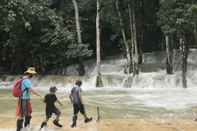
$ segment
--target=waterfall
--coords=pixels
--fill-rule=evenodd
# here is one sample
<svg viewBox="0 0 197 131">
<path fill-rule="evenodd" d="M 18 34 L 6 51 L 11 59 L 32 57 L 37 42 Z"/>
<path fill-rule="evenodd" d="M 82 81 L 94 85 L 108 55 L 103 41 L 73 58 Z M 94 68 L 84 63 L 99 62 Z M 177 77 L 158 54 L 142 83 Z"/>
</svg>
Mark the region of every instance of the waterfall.
<svg viewBox="0 0 197 131">
<path fill-rule="evenodd" d="M 174 62 L 176 67 L 176 72 L 172 75 L 167 75 L 165 69 L 165 52 L 154 52 L 152 53 L 148 53 L 144 54 L 144 62 L 141 66 L 141 72 L 137 77 L 133 78 L 132 74 L 130 75 L 124 74 L 124 67 L 126 63 L 126 59 L 119 57 L 114 57 L 107 59 L 102 62 L 101 69 L 102 77 L 105 87 L 103 88 L 108 88 L 119 89 L 124 87 L 135 88 L 181 88 L 181 71 L 176 64 L 181 64 L 178 60 Z M 94 70 L 95 64 L 88 61 L 88 64 L 85 63 L 86 69 L 89 73 L 83 77 L 76 76 L 56 75 L 38 76 L 34 78 L 33 82 L 35 89 L 42 90 L 48 90 L 50 86 L 54 85 L 58 87 L 62 91 L 66 91 L 71 89 L 76 79 L 81 79 L 83 82 L 83 86 L 84 90 L 91 90 L 95 89 L 95 72 Z M 188 85 L 189 88 L 195 88 L 197 84 L 197 50 L 191 50 L 188 59 L 188 71 L 187 75 Z M 7 76 L 3 77 L 0 77 L 0 89 L 5 88 L 11 89 L 14 79 L 20 78 L 18 76 Z"/>
</svg>

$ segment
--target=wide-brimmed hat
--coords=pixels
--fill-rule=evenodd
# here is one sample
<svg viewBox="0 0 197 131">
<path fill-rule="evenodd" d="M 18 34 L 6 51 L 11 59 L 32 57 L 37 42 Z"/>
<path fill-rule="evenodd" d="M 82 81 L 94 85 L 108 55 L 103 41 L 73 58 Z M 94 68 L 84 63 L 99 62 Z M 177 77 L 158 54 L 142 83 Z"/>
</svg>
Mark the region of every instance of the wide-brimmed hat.
<svg viewBox="0 0 197 131">
<path fill-rule="evenodd" d="M 28 74 L 37 74 L 37 73 L 34 67 L 30 67 L 23 73 Z"/>
</svg>

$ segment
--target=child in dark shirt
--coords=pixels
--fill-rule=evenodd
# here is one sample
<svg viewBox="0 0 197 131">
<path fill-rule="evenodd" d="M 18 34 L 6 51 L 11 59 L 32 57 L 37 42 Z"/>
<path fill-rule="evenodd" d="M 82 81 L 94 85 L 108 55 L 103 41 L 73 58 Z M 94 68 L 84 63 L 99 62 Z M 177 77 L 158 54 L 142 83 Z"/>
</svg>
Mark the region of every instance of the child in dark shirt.
<svg viewBox="0 0 197 131">
<path fill-rule="evenodd" d="M 55 93 L 57 90 L 58 89 L 54 86 L 55 87 L 50 87 L 50 93 L 45 96 L 44 101 L 46 105 L 45 114 L 46 112 L 46 120 L 42 122 L 41 127 L 42 128 L 45 126 L 47 126 L 47 123 L 48 121 L 51 117 L 53 113 L 56 115 L 56 118 L 53 122 L 53 124 L 59 127 L 63 127 L 61 126 L 63 125 L 59 124 L 59 118 L 61 113 L 57 107 L 55 106 L 55 102 L 57 102 L 61 105 L 62 105 L 61 103 L 57 98 L 55 94 Z"/>
</svg>

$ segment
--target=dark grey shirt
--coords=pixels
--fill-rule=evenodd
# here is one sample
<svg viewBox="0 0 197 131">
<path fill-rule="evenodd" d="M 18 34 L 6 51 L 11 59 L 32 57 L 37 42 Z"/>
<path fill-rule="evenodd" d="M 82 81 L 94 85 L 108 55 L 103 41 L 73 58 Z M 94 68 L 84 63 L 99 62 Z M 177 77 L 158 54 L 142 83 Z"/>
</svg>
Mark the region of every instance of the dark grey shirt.
<svg viewBox="0 0 197 131">
<path fill-rule="evenodd" d="M 81 102 L 80 98 L 80 94 L 82 91 L 80 87 L 76 85 L 72 88 L 71 93 L 71 95 L 73 103 L 74 104 L 80 104 Z"/>
</svg>

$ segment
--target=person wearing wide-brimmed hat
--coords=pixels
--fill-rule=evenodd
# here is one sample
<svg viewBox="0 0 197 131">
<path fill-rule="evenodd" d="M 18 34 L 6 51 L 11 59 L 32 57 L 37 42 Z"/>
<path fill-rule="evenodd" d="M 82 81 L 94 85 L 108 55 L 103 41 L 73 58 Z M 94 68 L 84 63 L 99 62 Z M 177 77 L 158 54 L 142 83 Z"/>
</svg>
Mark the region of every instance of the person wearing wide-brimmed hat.
<svg viewBox="0 0 197 131">
<path fill-rule="evenodd" d="M 24 73 L 24 77 L 23 75 L 21 85 L 22 93 L 21 97 L 19 97 L 17 112 L 18 119 L 17 120 L 17 127 L 16 131 L 20 131 L 23 127 L 23 125 L 26 127 L 30 124 L 31 118 L 32 109 L 30 96 L 31 94 L 32 93 L 38 96 L 40 96 L 37 92 L 32 89 L 32 85 L 31 80 L 32 77 L 37 74 L 37 73 L 34 67 L 29 67 Z"/>
</svg>

